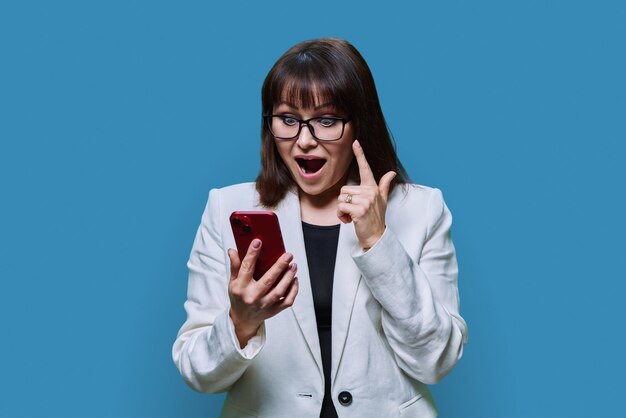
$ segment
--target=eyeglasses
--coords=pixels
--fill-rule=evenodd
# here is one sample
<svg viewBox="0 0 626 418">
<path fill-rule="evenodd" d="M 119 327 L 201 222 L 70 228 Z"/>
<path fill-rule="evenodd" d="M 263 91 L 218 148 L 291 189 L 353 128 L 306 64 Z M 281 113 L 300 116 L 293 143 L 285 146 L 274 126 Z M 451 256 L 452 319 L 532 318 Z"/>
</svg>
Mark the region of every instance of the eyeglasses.
<svg viewBox="0 0 626 418">
<path fill-rule="evenodd" d="M 317 117 L 306 120 L 301 120 L 291 116 L 283 115 L 266 115 L 264 118 L 270 131 L 275 138 L 284 140 L 293 139 L 299 136 L 303 125 L 307 126 L 312 136 L 319 141 L 335 141 L 340 139 L 344 133 L 345 125 L 351 120 L 347 118 L 327 117 Z"/>
</svg>

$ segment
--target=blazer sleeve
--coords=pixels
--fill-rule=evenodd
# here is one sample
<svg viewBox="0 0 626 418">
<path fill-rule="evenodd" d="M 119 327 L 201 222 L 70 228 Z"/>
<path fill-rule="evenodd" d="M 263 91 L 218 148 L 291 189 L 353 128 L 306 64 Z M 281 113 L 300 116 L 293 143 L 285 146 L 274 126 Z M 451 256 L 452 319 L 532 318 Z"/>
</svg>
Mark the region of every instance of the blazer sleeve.
<svg viewBox="0 0 626 418">
<path fill-rule="evenodd" d="M 467 325 L 459 313 L 460 307 L 457 284 L 458 269 L 455 251 L 450 232 L 452 216 L 444 201 L 440 190 L 432 189 L 427 212 L 428 229 L 421 254 L 409 255 L 394 232 L 388 227 L 377 243 L 365 253 L 359 246 L 353 249 L 352 256 L 372 293 L 382 306 L 381 322 L 383 330 L 399 367 L 412 377 L 424 383 L 431 384 L 439 382 L 454 366 L 461 357 L 464 345 L 467 340 Z"/>
<path fill-rule="evenodd" d="M 227 263 L 227 254 L 222 247 L 219 189 L 212 189 L 210 193 L 193 245 L 188 263 L 188 293 L 184 307 L 188 317 L 179 331 L 172 350 L 173 359 L 183 378 L 189 386 L 200 392 L 213 393 L 226 391 L 238 380 L 265 344 L 265 330 L 264 325 L 242 350 L 239 346 L 229 314 L 228 284 L 230 276 L 230 270 Z"/>
</svg>

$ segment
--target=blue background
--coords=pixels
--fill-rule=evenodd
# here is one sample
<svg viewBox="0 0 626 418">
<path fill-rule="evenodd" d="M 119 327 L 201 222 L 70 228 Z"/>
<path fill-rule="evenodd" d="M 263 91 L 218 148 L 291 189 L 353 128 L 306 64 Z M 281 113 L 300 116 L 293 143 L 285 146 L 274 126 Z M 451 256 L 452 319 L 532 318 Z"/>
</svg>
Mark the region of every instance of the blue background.
<svg viewBox="0 0 626 418">
<path fill-rule="evenodd" d="M 454 371 L 433 389 L 442 416 L 571 417 L 624 415 L 623 377 L 626 373 L 624 325 L 624 187 L 626 3 L 602 1 L 452 1 L 425 3 L 350 3 L 236 2 L 229 6 L 207 2 L 24 2 L 0 3 L 0 311 L 1 331 L 0 416 L 51 416 L 213 416 L 219 413 L 223 395 L 198 395 L 184 384 L 171 360 L 171 346 L 185 317 L 186 263 L 209 189 L 255 178 L 259 165 L 260 87 L 273 62 L 291 45 L 306 39 L 333 35 L 351 40 L 369 62 L 402 161 L 415 182 L 441 188 L 454 217 L 453 236 L 459 253 L 461 306 L 471 332 L 464 356 Z"/>
</svg>

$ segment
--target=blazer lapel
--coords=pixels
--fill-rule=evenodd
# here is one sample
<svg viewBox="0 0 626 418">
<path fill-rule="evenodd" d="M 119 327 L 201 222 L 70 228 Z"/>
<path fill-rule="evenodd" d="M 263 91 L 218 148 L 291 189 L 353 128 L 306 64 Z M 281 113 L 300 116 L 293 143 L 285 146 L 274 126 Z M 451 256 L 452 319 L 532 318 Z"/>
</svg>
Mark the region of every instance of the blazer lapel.
<svg viewBox="0 0 626 418">
<path fill-rule="evenodd" d="M 276 210 L 286 250 L 294 255 L 294 261 L 298 266 L 297 276 L 299 283 L 299 292 L 291 309 L 321 374 L 323 373 L 318 333 L 311 286 L 301 221 L 300 207 L 297 192 L 289 191 Z"/>
<path fill-rule="evenodd" d="M 334 382 L 336 374 L 344 349 L 348 330 L 350 326 L 351 317 L 357 291 L 361 279 L 361 275 L 360 271 L 352 259 L 351 250 L 358 242 L 355 234 L 353 223 L 341 224 L 338 244 L 334 276 L 332 303 L 332 351 L 331 382 Z"/>
<path fill-rule="evenodd" d="M 291 309 L 321 374 L 323 373 L 316 319 L 302 227 L 299 201 L 297 192 L 293 190 L 288 192 L 275 211 L 278 217 L 286 250 L 294 254 L 294 260 L 298 265 L 299 292 Z M 337 369 L 343 353 L 357 291 L 361 278 L 361 274 L 351 256 L 351 250 L 357 243 L 357 239 L 353 224 L 341 224 L 338 243 L 334 275 L 332 309 L 332 348 L 331 381 L 334 382 Z"/>
</svg>

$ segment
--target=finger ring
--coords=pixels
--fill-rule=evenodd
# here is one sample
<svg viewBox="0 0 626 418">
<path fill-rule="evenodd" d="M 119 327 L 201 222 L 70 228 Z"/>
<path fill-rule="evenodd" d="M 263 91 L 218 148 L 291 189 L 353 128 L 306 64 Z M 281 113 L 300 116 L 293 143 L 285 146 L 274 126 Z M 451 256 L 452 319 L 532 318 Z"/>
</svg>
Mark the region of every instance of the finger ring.
<svg viewBox="0 0 626 418">
<path fill-rule="evenodd" d="M 350 194 L 347 194 L 344 200 L 344 202 L 350 204 L 352 201 L 352 197 L 354 197 Z"/>
</svg>

